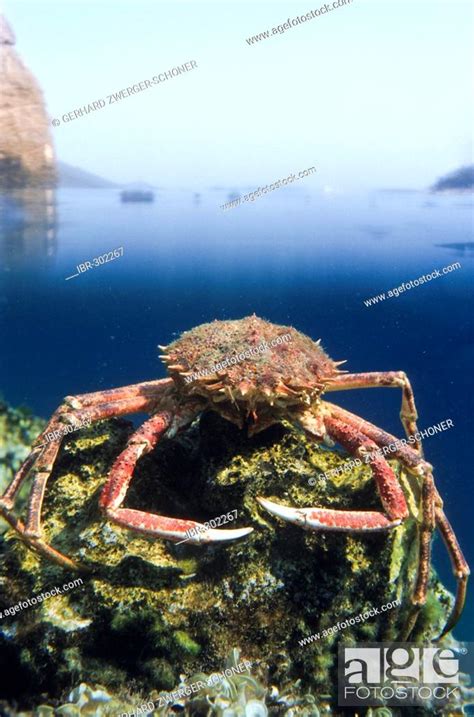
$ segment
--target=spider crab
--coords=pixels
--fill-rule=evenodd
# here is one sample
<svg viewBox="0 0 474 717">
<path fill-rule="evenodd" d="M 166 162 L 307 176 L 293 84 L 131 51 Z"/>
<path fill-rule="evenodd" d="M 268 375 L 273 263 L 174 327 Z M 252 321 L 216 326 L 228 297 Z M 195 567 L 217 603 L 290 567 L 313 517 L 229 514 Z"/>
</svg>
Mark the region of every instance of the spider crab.
<svg viewBox="0 0 474 717">
<path fill-rule="evenodd" d="M 418 477 L 422 486 L 422 519 L 419 529 L 419 563 L 407 636 L 414 626 L 419 609 L 425 602 L 429 575 L 432 532 L 438 527 L 448 550 L 458 586 L 454 607 L 442 635 L 454 627 L 462 611 L 465 599 L 469 569 L 453 531 L 443 511 L 443 504 L 434 484 L 431 465 L 424 460 L 419 440 L 401 441 L 360 417 L 322 399 L 324 393 L 358 388 L 381 387 L 400 388 L 402 393 L 401 421 L 408 437 L 417 433 L 417 414 L 412 386 L 404 372 L 395 371 L 352 374 L 337 368 L 342 362 L 334 362 L 317 343 L 291 327 L 276 325 L 254 316 L 238 320 L 216 321 L 193 328 L 166 347 L 159 346 L 170 377 L 114 389 L 66 397 L 34 444 L 31 452 L 0 500 L 0 513 L 30 547 L 62 566 L 78 568 L 74 562 L 46 543 L 42 536 L 41 511 L 46 487 L 65 432 L 56 430 L 65 424 L 76 425 L 87 418 L 93 421 L 144 411 L 152 415 L 133 434 L 111 468 L 99 500 L 101 510 L 110 521 L 130 530 L 175 542 L 181 541 L 190 529 L 199 528 L 188 541 L 194 543 L 223 541 L 241 538 L 251 532 L 253 528 L 227 529 L 207 529 L 199 523 L 127 508 L 122 505 L 139 459 L 151 451 L 164 436 L 171 437 L 205 411 L 214 411 L 252 435 L 284 419 L 291 421 L 317 442 L 338 443 L 351 455 L 359 457 L 370 466 L 382 505 L 383 511 L 336 510 L 319 507 L 297 509 L 258 498 L 262 507 L 278 518 L 312 531 L 386 531 L 398 525 L 409 516 L 406 500 L 395 474 L 379 448 L 391 445 L 393 456 L 410 472 Z M 33 480 L 29 495 L 26 523 L 14 515 L 13 506 L 20 487 L 30 474 Z M 47 434 L 54 439 L 43 443 Z"/>
</svg>

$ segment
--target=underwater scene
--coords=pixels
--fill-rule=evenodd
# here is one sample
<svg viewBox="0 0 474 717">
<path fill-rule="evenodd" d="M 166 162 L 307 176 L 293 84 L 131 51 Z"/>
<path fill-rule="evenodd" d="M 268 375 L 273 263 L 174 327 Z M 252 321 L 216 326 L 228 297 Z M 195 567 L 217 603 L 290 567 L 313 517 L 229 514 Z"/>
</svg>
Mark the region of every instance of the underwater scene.
<svg viewBox="0 0 474 717">
<path fill-rule="evenodd" d="M 0 716 L 199 717 L 384 717 L 474 714 L 474 605 L 469 575 L 473 563 L 472 476 L 474 317 L 472 6 L 466 1 L 335 0 L 318 6 L 279 0 L 203 2 L 8 0 L 0 20 Z"/>
</svg>

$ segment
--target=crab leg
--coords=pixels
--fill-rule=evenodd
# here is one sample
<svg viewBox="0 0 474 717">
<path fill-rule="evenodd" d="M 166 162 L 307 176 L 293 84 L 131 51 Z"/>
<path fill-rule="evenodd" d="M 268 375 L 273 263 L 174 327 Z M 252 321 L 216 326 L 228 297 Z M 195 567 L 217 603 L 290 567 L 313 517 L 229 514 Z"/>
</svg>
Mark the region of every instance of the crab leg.
<svg viewBox="0 0 474 717">
<path fill-rule="evenodd" d="M 146 382 L 123 387 L 73 396 L 64 397 L 62 404 L 56 409 L 46 427 L 33 442 L 33 447 L 31 452 L 0 499 L 0 516 L 3 509 L 12 509 L 15 498 L 24 481 L 29 475 L 29 470 L 41 453 L 41 449 L 45 445 L 44 441 L 48 439 L 48 434 L 52 434 L 65 423 L 73 424 L 82 420 L 98 420 L 97 418 L 93 418 L 90 411 L 81 411 L 81 409 L 108 404 L 118 400 L 137 397 L 157 398 L 163 389 L 172 385 L 172 379 L 163 379 L 155 381 Z M 124 415 L 122 412 L 118 413 L 111 413 L 111 415 Z"/>
<path fill-rule="evenodd" d="M 33 449 L 32 450 L 17 472 L 9 486 L 7 488 L 4 494 L 0 499 L 0 514 L 2 514 L 2 509 L 12 509 L 15 497 L 24 481 L 27 477 L 30 469 L 36 460 L 41 450 L 40 446 Z"/>
<path fill-rule="evenodd" d="M 361 432 L 375 442 L 380 448 L 387 448 L 387 454 L 400 460 L 409 471 L 415 475 L 422 475 L 432 469 L 432 466 L 421 458 L 417 451 L 409 446 L 406 439 L 399 439 L 366 420 L 334 404 L 325 401 L 323 405 L 329 411 L 331 415 L 349 424 Z"/>
<path fill-rule="evenodd" d="M 2 512 L 2 516 L 18 534 L 20 538 L 31 548 L 35 549 L 40 554 L 63 567 L 76 570 L 83 569 L 70 559 L 40 539 L 26 539 L 24 535 L 25 529 L 24 523 L 10 512 Z"/>
<path fill-rule="evenodd" d="M 377 511 L 361 511 L 331 510 L 319 508 L 309 508 L 299 509 L 282 506 L 262 498 L 258 498 L 259 502 L 271 513 L 286 521 L 299 525 L 308 530 L 378 531 L 392 528 L 400 524 L 408 515 L 408 509 L 404 495 L 395 474 L 385 459 L 377 454 L 378 447 L 375 443 L 352 427 L 341 421 L 328 416 L 324 421 L 329 434 L 352 454 L 366 455 L 375 479 L 385 513 Z"/>
<path fill-rule="evenodd" d="M 420 527 L 418 567 L 417 575 L 414 592 L 411 599 L 413 606 L 411 613 L 408 618 L 402 637 L 403 640 L 407 640 L 412 632 L 417 620 L 421 607 L 425 604 L 428 588 L 431 560 L 431 549 L 432 537 L 435 527 L 435 507 L 436 491 L 430 469 L 430 471 L 423 475 L 422 494 L 422 522 Z"/>
<path fill-rule="evenodd" d="M 161 393 L 164 388 L 170 387 L 174 384 L 170 378 L 154 380 L 101 391 L 83 394 L 79 396 L 69 396 L 64 399 L 64 403 L 73 408 L 86 408 L 90 406 L 137 397 L 145 397 L 152 398 Z"/>
<path fill-rule="evenodd" d="M 416 421 L 418 417 L 413 390 L 410 382 L 406 374 L 402 371 L 380 371 L 363 373 L 338 375 L 330 381 L 324 391 L 332 391 L 347 390 L 361 388 L 394 387 L 393 388 L 402 388 L 402 403 L 400 417 L 401 421 L 406 433 L 407 437 L 416 434 L 418 431 Z M 414 445 L 419 454 L 422 455 L 421 441 L 416 440 Z"/>
<path fill-rule="evenodd" d="M 0 514 L 16 531 L 21 539 L 40 553 L 57 563 L 69 568 L 78 566 L 68 558 L 60 553 L 43 541 L 41 527 L 41 510 L 47 483 L 64 436 L 57 432 L 57 437 L 53 434 L 64 423 L 74 423 L 86 418 L 91 421 L 95 421 L 112 416 L 124 415 L 135 412 L 152 410 L 166 387 L 170 387 L 173 382 L 169 379 L 153 382 L 80 396 L 71 396 L 66 398 L 61 406 L 56 410 L 47 426 L 36 440 L 33 449 L 0 500 Z M 22 485 L 31 474 L 34 478 L 28 501 L 28 513 L 26 525 L 12 513 L 15 499 Z M 42 443 L 49 434 L 53 435 L 52 441 Z M 131 394 L 131 398 L 127 399 L 123 396 Z M 90 406 L 86 411 L 83 406 Z"/>
<path fill-rule="evenodd" d="M 444 542 L 452 563 L 453 571 L 457 579 L 457 593 L 454 607 L 450 617 L 447 623 L 438 639 L 440 639 L 454 628 L 461 615 L 466 597 L 468 577 L 470 573 L 469 567 L 464 557 L 453 530 L 441 507 L 437 506 L 435 509 L 436 523 Z"/>
<path fill-rule="evenodd" d="M 50 476 L 62 441 L 62 436 L 58 439 L 54 439 L 43 448 L 34 468 L 34 478 L 30 494 L 28 506 L 28 515 L 25 532 L 25 536 L 39 538 L 41 534 L 41 510 L 47 482 Z M 88 415 L 92 421 L 102 420 L 114 416 L 119 416 L 149 410 L 156 401 L 156 397 L 153 401 L 145 397 L 136 397 L 128 400 L 124 399 L 120 401 L 102 404 L 89 409 Z M 75 411 L 75 417 L 81 419 L 83 411 Z"/>
<path fill-rule="evenodd" d="M 191 422 L 196 415 L 196 411 L 189 411 L 174 415 L 166 411 L 161 411 L 145 422 L 130 438 L 126 447 L 116 460 L 110 472 L 109 477 L 102 491 L 99 502 L 101 508 L 109 520 L 121 526 L 152 537 L 167 539 L 177 543 L 184 539 L 191 543 L 214 542 L 233 540 L 244 536 L 252 532 L 253 528 L 230 529 L 207 529 L 200 523 L 194 521 L 168 517 L 133 509 L 121 507 L 132 479 L 137 460 L 152 450 L 173 424 L 180 428 Z M 197 532 L 187 539 L 187 531 L 193 529 Z"/>
<path fill-rule="evenodd" d="M 453 530 L 442 509 L 442 501 L 435 487 L 432 476 L 432 466 L 424 460 L 402 440 L 398 439 L 367 421 L 338 406 L 325 402 L 324 405 L 333 417 L 341 419 L 360 430 L 382 448 L 389 446 L 396 448 L 391 454 L 400 461 L 408 471 L 422 478 L 423 484 L 423 519 L 420 538 L 420 561 L 414 596 L 415 603 L 420 607 L 425 602 L 429 575 L 431 537 L 435 524 L 439 529 L 448 552 L 457 582 L 457 593 L 451 616 L 440 637 L 453 629 L 463 610 L 466 594 L 468 577 L 470 573 L 469 567 L 463 555 Z"/>
</svg>

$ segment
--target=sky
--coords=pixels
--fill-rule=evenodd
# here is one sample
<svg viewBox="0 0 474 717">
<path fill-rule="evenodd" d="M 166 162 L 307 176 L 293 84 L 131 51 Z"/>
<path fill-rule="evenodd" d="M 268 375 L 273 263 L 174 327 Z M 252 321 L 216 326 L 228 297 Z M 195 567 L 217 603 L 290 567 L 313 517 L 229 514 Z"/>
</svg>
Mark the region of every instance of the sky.
<svg viewBox="0 0 474 717">
<path fill-rule="evenodd" d="M 385 187 L 426 187 L 443 174 L 472 161 L 473 93 L 473 12 L 471 0 L 359 0 L 250 46 L 245 39 L 320 7 L 321 2 L 229 1 L 201 2 L 197 0 L 6 0 L 2 7 L 17 36 L 17 49 L 42 86 L 50 117 L 59 119 L 59 126 L 51 128 L 57 155 L 64 161 L 120 183 L 142 181 L 161 186 L 188 188 L 259 186 L 312 166 L 318 167 L 311 186 L 330 186 L 338 190 Z M 109 105 L 107 96 L 193 59 L 198 64 L 195 70 Z M 61 116 L 101 98 L 107 103 L 103 108 L 65 124 Z"/>
</svg>

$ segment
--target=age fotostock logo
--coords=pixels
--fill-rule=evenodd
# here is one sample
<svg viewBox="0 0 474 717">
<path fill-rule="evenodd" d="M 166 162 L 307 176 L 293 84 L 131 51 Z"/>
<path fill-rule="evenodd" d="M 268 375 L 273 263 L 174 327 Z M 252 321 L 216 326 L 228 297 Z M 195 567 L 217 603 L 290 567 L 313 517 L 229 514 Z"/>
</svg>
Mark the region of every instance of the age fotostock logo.
<svg viewBox="0 0 474 717">
<path fill-rule="evenodd" d="M 366 643 L 357 647 L 339 646 L 338 679 L 338 688 L 339 706 L 368 706 L 385 705 L 389 706 L 440 705 L 459 700 L 461 696 L 460 673 L 468 672 L 466 663 L 468 651 L 464 646 L 459 648 L 438 647 L 430 645 L 422 646 L 412 643 Z"/>
</svg>

